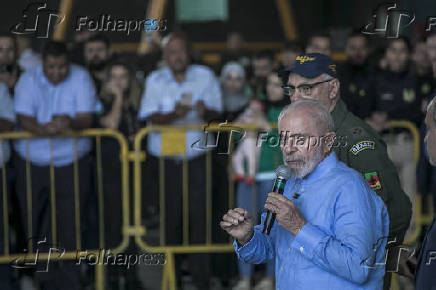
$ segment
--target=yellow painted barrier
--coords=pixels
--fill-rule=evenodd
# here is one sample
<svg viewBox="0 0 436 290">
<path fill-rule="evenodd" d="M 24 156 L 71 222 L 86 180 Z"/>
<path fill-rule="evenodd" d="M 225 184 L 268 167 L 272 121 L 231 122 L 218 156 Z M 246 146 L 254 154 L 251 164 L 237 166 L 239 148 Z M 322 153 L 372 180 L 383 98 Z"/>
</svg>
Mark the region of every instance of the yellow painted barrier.
<svg viewBox="0 0 436 290">
<path fill-rule="evenodd" d="M 423 204 L 422 196 L 415 194 L 415 199 L 413 211 L 413 218 L 412 220 L 415 224 L 414 231 L 408 239 L 404 241 L 404 244 L 409 245 L 414 244 L 417 240 L 421 234 L 422 228 L 424 225 L 428 225 L 432 219 L 431 215 L 424 215 L 422 212 L 422 202 Z M 403 129 L 407 129 L 410 133 L 413 139 L 414 145 L 414 160 L 417 166 L 420 155 L 420 135 L 418 130 L 414 124 L 410 121 L 398 120 L 390 121 L 388 125 L 390 129 L 398 128 Z M 400 287 L 397 278 L 397 274 L 393 272 L 392 279 L 391 289 L 396 290 L 400 289 Z"/>
<path fill-rule="evenodd" d="M 194 130 L 208 132 L 228 132 L 231 139 L 233 130 L 260 131 L 255 125 L 227 124 L 220 124 L 177 126 L 154 126 L 141 129 L 137 134 L 134 141 L 134 150 L 129 153 L 126 138 L 119 132 L 108 129 L 91 129 L 60 136 L 65 137 L 89 137 L 95 139 L 95 149 L 97 168 L 96 184 L 99 213 L 99 249 L 88 250 L 91 254 L 105 248 L 104 237 L 104 193 L 102 189 L 103 183 L 101 161 L 102 163 L 101 138 L 107 137 L 116 139 L 120 146 L 120 156 L 122 171 L 122 241 L 118 246 L 110 250 L 114 253 L 119 253 L 128 248 L 130 236 L 134 238 L 135 244 L 142 250 L 152 253 L 166 253 L 166 261 L 162 278 L 162 289 L 176 289 L 175 263 L 174 254 L 203 253 L 228 253 L 233 251 L 232 239 L 225 243 L 214 243 L 212 239 L 213 227 L 212 222 L 213 218 L 212 213 L 213 205 L 212 196 L 212 163 L 213 157 L 211 151 L 207 151 L 206 155 L 206 223 L 205 242 L 201 244 L 191 244 L 189 240 L 189 205 L 188 180 L 189 173 L 188 166 L 189 160 L 183 160 L 182 197 L 183 234 L 182 245 L 166 245 L 165 228 L 165 177 L 164 158 L 159 159 L 159 177 L 156 181 L 159 185 L 160 227 L 159 242 L 157 246 L 148 244 L 144 239 L 148 234 L 147 229 L 142 223 L 142 205 L 141 200 L 144 193 L 142 186 L 142 163 L 146 161 L 147 157 L 142 147 L 144 138 L 151 132 L 181 133 Z M 17 259 L 31 261 L 37 257 L 42 261 L 46 261 L 50 258 L 48 253 L 36 253 L 30 248 L 28 254 L 19 254 L 11 253 L 9 246 L 9 225 L 7 203 L 8 195 L 7 188 L 4 182 L 3 187 L 3 221 L 5 228 L 3 238 L 5 242 L 4 255 L 0 256 L 0 263 L 8 263 Z M 78 168 L 77 160 L 73 163 L 76 222 L 76 250 L 83 250 L 80 241 L 80 210 Z M 431 215 L 422 215 L 422 200 L 418 195 L 414 211 L 416 226 L 416 231 L 406 243 L 414 242 L 420 234 L 421 227 L 431 221 Z M 414 139 L 415 149 L 415 162 L 419 157 L 419 132 L 412 123 L 404 121 L 391 121 L 389 125 L 393 128 L 406 128 L 410 130 Z M 4 142 L 9 140 L 38 138 L 25 132 L 0 133 L 0 144 L 1 154 L 4 153 Z M 95 266 L 96 276 L 96 290 L 105 289 L 105 273 L 104 265 L 100 264 Z M 134 168 L 133 200 L 129 201 L 129 162 L 133 162 Z M 233 208 L 235 199 L 233 183 L 229 181 L 228 196 L 228 208 Z M 50 170 L 50 175 L 52 182 L 50 193 L 53 199 L 51 206 L 54 211 L 54 199 L 56 195 L 54 183 L 54 167 L 51 163 Z M 69 251 L 64 254 L 61 259 L 71 260 L 77 258 L 77 252 Z M 32 192 L 29 185 L 26 194 L 28 198 L 27 207 L 31 214 L 32 207 L 31 200 Z M 28 160 L 26 165 L 27 177 L 26 183 L 31 184 L 30 164 Z M 6 180 L 6 168 L 3 160 L 1 175 Z M 131 201 L 133 205 L 133 221 L 129 221 Z M 395 275 L 393 275 L 392 289 L 398 289 Z M 229 153 L 231 158 L 234 142 L 229 142 Z M 56 220 L 51 224 L 52 232 L 56 230 Z M 31 232 L 32 214 L 27 222 Z M 77 155 L 77 144 L 74 142 L 74 151 Z"/>
<path fill-rule="evenodd" d="M 141 249 L 152 252 L 166 253 L 167 257 L 167 262 L 164 267 L 162 289 L 176 289 L 176 280 L 174 266 L 174 254 L 232 252 L 233 248 L 231 239 L 225 244 L 212 243 L 212 210 L 213 206 L 212 201 L 212 154 L 209 150 L 205 153 L 206 165 L 206 185 L 205 189 L 206 199 L 206 235 L 204 244 L 191 244 L 189 240 L 189 218 L 188 177 L 189 173 L 188 168 L 188 160 L 184 159 L 182 162 L 182 219 L 183 237 L 181 245 L 166 245 L 165 228 L 165 183 L 164 158 L 159 158 L 159 185 L 160 229 L 159 246 L 153 246 L 146 243 L 141 235 L 137 235 L 135 239 L 136 243 Z M 167 134 L 184 132 L 189 131 L 226 132 L 232 132 L 232 130 L 259 130 L 255 126 L 235 124 L 212 124 L 208 125 L 174 126 L 155 126 L 144 128 L 137 133 L 134 144 L 134 149 L 137 157 L 134 162 L 134 193 L 135 205 L 134 222 L 137 227 L 142 227 L 141 222 L 141 196 L 145 193 L 142 193 L 141 180 L 141 164 L 144 160 L 140 158 L 144 153 L 141 147 L 143 139 L 151 132 L 164 132 Z M 229 180 L 229 208 L 234 207 L 234 194 L 233 185 Z M 233 142 L 229 142 L 230 147 L 232 147 Z M 228 137 L 232 139 L 232 134 Z"/>
<path fill-rule="evenodd" d="M 109 138 L 113 138 L 118 141 L 120 148 L 120 156 L 122 171 L 122 190 L 121 194 L 122 210 L 122 219 L 123 233 L 121 242 L 117 247 L 110 249 L 112 253 L 117 253 L 122 251 L 127 248 L 129 240 L 129 196 L 128 147 L 127 142 L 123 135 L 119 132 L 107 129 L 91 129 L 69 134 L 63 134 L 55 137 L 69 137 L 74 138 L 74 157 L 73 166 L 74 192 L 75 223 L 76 247 L 75 251 L 66 251 L 63 255 L 59 255 L 55 260 L 73 260 L 78 258 L 78 253 L 83 250 L 81 242 L 79 184 L 80 184 L 78 168 L 77 147 L 77 138 L 87 137 L 96 139 L 96 150 L 97 159 L 100 159 L 97 165 L 97 179 L 101 178 L 101 146 L 100 140 L 102 137 Z M 53 257 L 53 253 L 35 251 L 32 247 L 32 243 L 29 242 L 28 249 L 28 253 L 11 253 L 9 246 L 10 237 L 9 223 L 7 218 L 8 208 L 8 192 L 6 184 L 7 169 L 3 160 L 2 168 L 3 186 L 3 220 L 5 231 L 4 239 L 5 243 L 4 253 L 0 258 L 0 263 L 22 262 L 31 261 L 45 262 L 49 263 Z M 49 166 L 50 178 L 50 188 L 51 228 L 53 244 L 56 244 L 56 233 L 57 229 L 55 200 L 56 196 L 55 187 L 55 169 L 52 157 L 52 142 L 50 142 L 50 151 L 51 161 Z M 25 132 L 0 133 L 1 152 L 2 156 L 4 155 L 4 142 L 20 139 L 24 139 L 28 140 L 42 137 Z M 27 208 L 28 218 L 27 223 L 29 228 L 27 235 L 32 238 L 32 186 L 26 186 Z M 95 268 L 96 274 L 95 289 L 100 290 L 105 290 L 104 267 L 103 263 L 96 263 Z M 104 232 L 100 231 L 99 237 L 101 249 L 97 249 L 87 250 L 89 254 L 93 254 L 97 255 L 104 247 Z M 26 184 L 31 185 L 31 177 L 30 162 L 27 158 L 26 163 Z M 103 204 L 99 202 L 99 221 L 104 223 Z M 29 142 L 27 142 L 27 150 L 29 153 Z M 99 201 L 103 197 L 99 195 Z"/>
</svg>

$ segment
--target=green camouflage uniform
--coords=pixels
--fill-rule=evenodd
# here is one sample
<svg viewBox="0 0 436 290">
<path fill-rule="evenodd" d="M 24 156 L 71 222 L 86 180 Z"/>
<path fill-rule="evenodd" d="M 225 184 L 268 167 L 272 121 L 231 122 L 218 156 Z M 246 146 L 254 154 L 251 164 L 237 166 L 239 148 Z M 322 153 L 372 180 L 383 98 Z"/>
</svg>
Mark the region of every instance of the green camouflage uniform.
<svg viewBox="0 0 436 290">
<path fill-rule="evenodd" d="M 387 151 L 387 146 L 378 133 L 361 119 L 349 112 L 344 102 L 340 99 L 332 113 L 336 131 L 337 139 L 334 145 L 334 149 L 339 159 L 350 167 L 361 173 L 368 182 L 371 188 L 382 198 L 386 205 L 390 217 L 389 234 L 387 249 L 402 243 L 406 232 L 410 223 L 412 211 L 411 203 L 408 197 L 402 189 L 396 168 L 388 156 Z M 384 289 L 389 289 L 390 285 L 391 273 L 387 271 L 384 281 Z M 391 250 L 388 257 L 388 264 L 397 261 L 396 256 L 397 252 Z"/>
<path fill-rule="evenodd" d="M 386 145 L 378 133 L 374 130 L 361 119 L 357 117 L 348 111 L 344 102 L 340 100 L 333 111 L 332 116 L 334 121 L 337 137 L 337 141 L 334 146 L 334 150 L 340 160 L 352 168 L 361 173 L 368 182 L 373 190 L 382 198 L 387 207 L 390 219 L 390 229 L 389 234 L 391 238 L 396 237 L 396 242 L 400 243 L 403 241 L 405 233 L 409 226 L 412 210 L 410 201 L 408 197 L 401 188 L 400 181 L 395 166 L 388 157 Z"/>
</svg>

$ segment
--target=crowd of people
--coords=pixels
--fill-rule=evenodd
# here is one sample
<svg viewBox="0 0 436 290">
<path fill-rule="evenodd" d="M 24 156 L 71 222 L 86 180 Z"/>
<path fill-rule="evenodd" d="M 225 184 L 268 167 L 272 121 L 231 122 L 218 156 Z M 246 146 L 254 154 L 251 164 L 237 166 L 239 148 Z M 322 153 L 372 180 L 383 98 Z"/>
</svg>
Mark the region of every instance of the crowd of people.
<svg viewBox="0 0 436 290">
<path fill-rule="evenodd" d="M 40 238 L 47 238 L 47 243 L 60 245 L 67 250 L 99 247 L 98 190 L 104 193 L 104 247 L 113 248 L 120 244 L 122 237 L 121 174 L 120 147 L 116 140 L 103 137 L 99 151 L 91 138 L 60 137 L 56 135 L 91 128 L 108 128 L 122 132 L 132 150 L 136 133 L 143 127 L 157 125 L 200 125 L 215 122 L 254 124 L 268 133 L 261 140 L 279 139 L 278 131 L 270 125 L 278 122 L 280 113 L 289 104 L 304 99 L 314 99 L 325 106 L 334 123 L 338 146 L 331 146 L 338 159 L 359 172 L 369 185 L 374 210 L 380 218 L 368 222 L 367 227 L 380 225 L 380 236 L 389 234 L 390 242 L 381 246 L 395 250 L 414 229 L 410 222 L 416 194 L 436 193 L 434 171 L 427 159 L 426 149 L 422 145 L 419 163 L 415 165 L 413 136 L 408 129 L 389 127 L 390 120 L 406 120 L 419 128 L 422 142 L 427 131 L 424 121 L 427 105 L 434 95 L 436 87 L 436 33 L 412 44 L 406 37 L 385 40 L 382 54 L 376 55 L 371 39 L 359 32 L 350 32 L 345 47 L 346 60 L 336 65 L 331 59 L 331 41 L 327 33 L 316 33 L 309 38 L 305 47 L 298 43 L 287 43 L 280 52 L 261 51 L 252 55 L 241 48 L 241 36 L 235 32 L 229 35 L 228 48 L 221 56 L 221 65 L 211 68 L 195 59 L 188 38 L 181 32 L 171 33 L 154 44 L 149 54 L 132 56 L 114 53 L 108 38 L 104 35 L 80 31 L 70 44 L 47 40 L 40 53 L 33 51 L 28 42 L 9 33 L 0 33 L 0 132 L 27 131 L 39 138 L 2 142 L 0 165 L 8 175 L 0 175 L 0 189 L 8 189 L 8 213 L 16 239 L 9 238 L 12 248 L 19 252 L 30 247 L 41 247 Z M 213 140 L 219 136 L 192 130 L 177 140 L 184 153 L 179 153 L 164 146 L 171 139 L 164 133 L 155 132 L 148 134 L 144 148 L 147 154 L 142 177 L 142 204 L 144 224 L 150 228 L 160 228 L 164 233 L 164 245 L 201 244 L 206 242 L 206 206 L 207 150 L 219 151 L 229 143 L 225 139 Z M 241 142 L 237 141 L 234 155 L 212 154 L 213 221 L 218 221 L 228 208 L 228 183 L 235 182 L 236 206 L 250 212 L 254 219 L 259 218 L 275 179 L 274 171 L 283 161 L 281 148 L 266 141 L 259 144 L 259 135 L 247 133 Z M 235 257 L 222 260 L 208 254 L 191 254 L 186 257 L 176 255 L 176 276 L 180 287 L 183 270 L 188 269 L 198 289 L 210 289 L 211 276 L 217 276 L 225 286 L 238 290 L 250 290 L 255 271 L 241 251 L 237 271 L 228 266 L 228 262 L 236 265 Z M 56 264 L 48 273 L 19 273 L 45 289 L 83 289 L 83 273 L 72 261 Z M 270 259 L 261 278 L 256 280 L 255 290 L 274 289 L 278 266 Z M 189 196 L 189 236 L 183 236 L 182 189 L 186 177 Z M 5 264 L 0 269 L 0 289 L 16 289 L 16 274 Z M 159 172 L 165 172 L 165 225 L 159 225 Z M 220 229 L 214 229 L 213 242 L 225 242 L 229 240 Z M 78 218 L 74 205 L 78 196 L 81 213 Z M 387 273 L 383 286 L 388 290 L 390 277 Z M 4 254 L 4 239 L 0 239 L 0 254 Z M 80 221 L 81 238 L 79 242 L 76 227 Z M 217 148 L 205 150 L 207 144 L 218 144 Z M 0 222 L 0 233 L 5 234 L 5 224 Z M 187 171 L 182 162 L 189 159 Z M 334 159 L 329 166 L 339 167 Z M 101 162 L 101 173 L 95 164 Z M 255 261 L 267 260 L 264 255 Z M 303 102 L 302 106 L 317 107 Z M 380 204 L 386 204 L 386 214 Z M 326 176 L 326 183 L 334 178 Z M 241 213 L 231 212 L 238 218 Z"/>
</svg>

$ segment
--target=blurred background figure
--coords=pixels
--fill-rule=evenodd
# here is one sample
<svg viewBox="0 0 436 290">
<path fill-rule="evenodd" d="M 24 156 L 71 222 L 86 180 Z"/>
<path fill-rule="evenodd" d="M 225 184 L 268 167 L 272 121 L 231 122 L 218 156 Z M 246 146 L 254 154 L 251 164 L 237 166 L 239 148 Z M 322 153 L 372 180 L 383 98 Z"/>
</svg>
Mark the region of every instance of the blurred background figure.
<svg viewBox="0 0 436 290">
<path fill-rule="evenodd" d="M 436 213 L 436 169 L 432 166 L 428 160 L 428 154 L 427 149 L 424 143 L 425 142 L 421 142 L 420 151 L 421 149 L 420 159 L 418 165 L 417 176 L 418 192 L 425 198 L 431 195 L 433 199 L 433 208 Z M 430 93 L 430 97 L 435 94 L 436 76 L 436 33 L 432 33 L 427 36 L 425 43 L 425 50 L 427 58 L 427 63 L 430 67 L 430 73 L 427 80 L 432 83 L 431 84 L 432 89 Z M 427 131 L 425 123 L 420 130 L 421 141 L 423 141 Z M 416 58 L 422 59 L 422 66 L 424 66 L 424 62 L 425 56 L 416 56 Z M 418 49 L 424 49 L 422 47 Z M 421 60 L 417 61 L 421 63 Z M 422 77 L 426 79 L 427 77 Z M 429 99 L 427 97 L 427 102 Z"/>
<path fill-rule="evenodd" d="M 190 58 L 188 48 L 189 44 L 185 35 L 181 33 L 173 33 L 163 40 L 163 55 L 166 65 L 150 74 L 146 80 L 145 87 L 138 116 L 139 120 L 146 121 L 148 125 L 174 125 L 203 124 L 217 118 L 222 110 L 221 90 L 213 72 L 205 66 L 190 64 Z M 205 242 L 206 225 L 206 199 L 204 193 L 206 189 L 206 150 L 193 148 L 194 144 L 203 148 L 207 144 L 214 144 L 212 140 L 205 141 L 203 132 L 195 131 L 188 131 L 184 140 L 180 140 L 185 154 L 165 153 L 162 149 L 165 135 L 157 133 L 150 134 L 148 140 L 148 152 L 156 158 L 165 157 L 164 167 L 165 173 L 165 201 L 165 231 L 165 245 L 176 245 L 181 244 L 183 239 L 182 220 L 182 159 L 189 159 L 188 171 L 189 175 L 188 180 L 189 200 L 190 204 L 196 203 L 196 208 L 190 207 L 189 216 L 189 237 L 185 237 L 192 244 Z M 192 275 L 194 284 L 200 289 L 209 289 L 210 277 L 210 256 L 206 254 L 190 254 L 188 257 L 189 269 Z M 176 273 L 181 287 L 181 256 L 176 256 Z M 151 178 L 156 181 L 160 177 L 155 174 L 160 171 L 156 168 Z"/>
<path fill-rule="evenodd" d="M 142 85 L 135 79 L 134 71 L 125 59 L 114 59 L 107 65 L 106 69 L 107 75 L 102 87 L 99 97 L 103 108 L 100 113 L 99 122 L 101 127 L 119 131 L 123 134 L 128 141 L 129 148 L 132 150 L 133 146 L 134 137 L 139 128 L 137 120 L 138 109 L 140 105 L 142 91 Z M 123 219 L 122 212 L 122 165 L 120 161 L 120 148 L 118 140 L 111 138 L 102 138 L 101 145 L 102 181 L 104 195 L 105 223 L 104 222 L 105 241 L 104 245 L 109 249 L 115 248 L 121 244 L 122 238 L 122 223 Z M 137 283 L 135 272 L 127 269 L 116 266 L 108 266 L 108 276 L 110 289 L 119 289 L 120 283 L 125 287 L 135 287 Z M 149 194 L 143 197 L 144 203 L 150 206 L 158 202 L 152 199 L 154 195 Z"/>
<path fill-rule="evenodd" d="M 275 62 L 273 52 L 268 50 L 258 52 L 254 57 L 253 56 L 251 70 L 252 68 L 252 75 L 250 81 L 250 85 L 254 93 L 254 97 L 262 101 L 266 100 L 266 84 L 267 76 L 272 72 L 275 67 Z"/>
<path fill-rule="evenodd" d="M 246 179 L 241 179 L 238 186 L 237 193 L 237 206 L 245 209 L 251 213 L 253 217 L 260 218 L 260 214 L 264 211 L 264 205 L 267 197 L 267 193 L 272 189 L 275 177 L 274 171 L 279 165 L 283 163 L 281 154 L 278 134 L 277 129 L 271 129 L 260 134 L 257 142 L 261 143 L 259 160 L 257 160 L 256 173 L 254 180 Z M 281 111 L 290 101 L 284 96 L 282 86 L 282 80 L 278 77 L 277 71 L 273 71 L 268 75 L 266 88 L 267 94 L 267 98 L 263 105 L 264 110 L 262 113 L 268 122 L 275 123 Z M 233 289 L 236 290 L 247 290 L 251 289 L 251 282 L 253 275 L 253 265 L 247 264 L 238 260 L 238 266 L 240 279 Z M 266 264 L 266 272 L 262 279 L 255 285 L 254 290 L 270 290 L 274 289 L 275 264 L 273 260 Z"/>
<path fill-rule="evenodd" d="M 8 195 L 10 191 L 8 179 L 11 174 L 8 164 L 11 155 L 10 142 L 1 140 L 0 143 L 0 173 L 0 192 L 2 196 L 6 197 L 7 205 L 4 204 L 4 199 L 1 199 L 0 206 L 0 215 L 3 216 L 8 215 L 13 211 L 10 207 L 10 199 Z M 14 104 L 8 89 L 5 84 L 0 83 L 0 133 L 11 131 L 13 129 L 15 121 Z M 9 264 L 0 264 L 0 289 L 10 290 L 17 289 L 14 285 L 12 269 Z M 11 239 L 8 236 L 7 239 L 0 239 L 0 255 L 6 255 L 5 249 L 11 247 L 12 243 Z M 5 230 L 6 226 L 3 221 L 0 224 L 0 235 L 4 236 L 6 234 Z M 4 212 L 6 207 L 9 212 Z"/>
<path fill-rule="evenodd" d="M 105 68 L 112 56 L 112 53 L 110 49 L 110 43 L 108 38 L 101 34 L 97 34 L 85 40 L 83 51 L 84 57 L 84 62 L 86 66 L 89 70 L 93 78 L 97 91 L 100 91 L 102 84 L 105 79 Z"/>
<path fill-rule="evenodd" d="M 285 45 L 284 49 L 280 51 L 279 56 L 279 70 L 284 69 L 289 67 L 294 63 L 297 56 L 301 54 L 303 50 L 300 44 L 296 42 L 287 42 Z"/>
<path fill-rule="evenodd" d="M 13 90 L 16 83 L 19 77 L 20 73 L 20 69 L 17 63 L 17 41 L 15 35 L 8 32 L 0 33 L 0 82 L 6 85 L 13 96 Z"/>
<path fill-rule="evenodd" d="M 68 44 L 68 49 L 70 53 L 71 61 L 76 64 L 85 65 L 84 52 L 84 46 L 86 41 L 97 34 L 99 33 L 96 31 L 82 30 L 84 31 L 74 31 L 74 33 L 72 37 L 72 39 Z"/>
<path fill-rule="evenodd" d="M 323 31 L 319 31 L 311 35 L 307 42 L 305 53 L 319 53 L 324 54 L 330 56 L 331 54 L 331 46 L 330 37 L 328 33 Z"/>
<path fill-rule="evenodd" d="M 225 64 L 231 61 L 235 61 L 242 65 L 246 69 L 250 66 L 250 59 L 247 54 L 247 53 L 244 49 L 244 44 L 245 42 L 242 34 L 236 31 L 232 31 L 227 34 L 226 44 L 226 48 L 222 54 L 221 59 L 221 64 Z"/>
<path fill-rule="evenodd" d="M 222 114 L 220 119 L 225 120 L 232 122 L 245 108 L 249 102 L 252 98 L 252 94 L 251 89 L 247 86 L 246 79 L 246 74 L 244 68 L 241 64 L 232 61 L 225 64 L 221 71 L 220 79 L 222 92 L 223 110 Z"/>
<path fill-rule="evenodd" d="M 417 191 L 416 182 L 416 165 L 414 161 L 414 145 L 412 137 L 410 133 L 407 129 L 393 129 L 387 130 L 389 120 L 407 120 L 411 122 L 419 128 L 423 118 L 423 113 L 421 109 L 422 103 L 422 96 L 417 93 L 417 82 L 416 77 L 410 69 L 410 59 L 411 47 L 408 39 L 403 37 L 399 37 L 401 38 L 389 40 L 386 47 L 385 57 L 387 62 L 386 70 L 382 70 L 378 72 L 375 80 L 375 110 L 368 122 L 379 132 L 383 134 L 383 138 L 387 144 L 388 154 L 398 170 L 401 186 L 410 199 L 414 209 L 415 195 Z M 414 230 L 414 219 L 412 215 L 411 227 L 406 235 L 406 240 Z"/>
<path fill-rule="evenodd" d="M 417 85 L 417 93 L 422 101 L 421 111 L 425 114 L 427 106 L 433 93 L 435 88 L 434 83 L 432 72 L 432 68 L 427 51 L 426 42 L 424 38 L 420 38 L 414 45 L 411 57 L 412 65 L 412 69 L 416 77 Z"/>
<path fill-rule="evenodd" d="M 103 106 L 102 116 L 100 118 L 100 124 L 102 127 L 117 130 L 124 134 L 129 141 L 130 148 L 132 146 L 134 137 L 139 127 L 136 119 L 141 99 L 143 89 L 141 84 L 135 79 L 134 71 L 129 65 L 127 60 L 119 58 L 112 61 L 108 64 L 106 69 L 107 75 L 99 96 Z"/>
<path fill-rule="evenodd" d="M 27 239 L 31 241 L 33 249 L 47 250 L 53 245 L 64 248 L 68 251 L 74 251 L 79 241 L 86 249 L 86 227 L 90 225 L 85 222 L 87 217 L 86 204 L 91 193 L 91 180 L 92 176 L 90 155 L 91 141 L 87 138 L 80 138 L 75 141 L 71 138 L 56 138 L 57 135 L 75 130 L 82 130 L 93 126 L 94 115 L 98 109 L 97 95 L 91 77 L 87 71 L 80 67 L 70 63 L 65 43 L 49 41 L 44 46 L 41 65 L 22 74 L 15 88 L 15 110 L 21 130 L 29 131 L 41 138 L 26 140 L 16 140 L 13 145 L 18 153 L 15 161 L 17 178 L 16 188 L 20 207 L 21 218 Z M 80 268 L 72 261 L 64 261 L 55 264 L 47 271 L 36 272 L 37 279 L 42 289 L 81 289 L 81 281 Z M 75 189 L 79 194 L 80 217 L 76 217 L 75 206 Z M 50 199 L 52 184 L 56 196 L 54 205 L 55 213 L 51 212 Z M 76 240 L 77 219 L 80 219 L 82 227 L 77 229 L 85 234 L 79 235 L 80 241 Z M 75 186 L 74 161 L 77 161 L 77 167 L 79 186 Z M 20 181 L 25 180 L 30 172 L 32 177 L 30 185 Z M 28 190 L 32 191 L 32 200 L 27 200 Z M 56 217 L 56 228 L 52 227 L 52 217 Z M 53 165 L 53 177 L 49 174 Z M 32 211 L 27 207 L 32 204 Z M 33 224 L 28 224 L 29 219 Z"/>
<path fill-rule="evenodd" d="M 17 36 L 17 55 L 19 56 L 17 62 L 19 66 L 22 71 L 26 71 L 31 69 L 41 64 L 41 58 L 40 54 L 33 49 L 31 39 L 24 37 Z"/>
<path fill-rule="evenodd" d="M 359 31 L 354 31 L 347 37 L 346 47 L 345 51 L 347 59 L 345 62 L 338 66 L 338 72 L 341 83 L 340 89 L 341 97 L 347 105 L 348 109 L 357 116 L 363 119 L 369 117 L 373 110 L 375 105 L 374 94 L 374 75 L 375 71 L 369 62 L 368 58 L 370 51 L 370 45 L 368 37 Z"/>
<path fill-rule="evenodd" d="M 257 143 L 258 143 L 256 132 L 248 130 L 241 141 L 237 148 L 233 153 L 232 157 L 233 175 L 233 179 L 236 181 L 244 180 L 246 183 L 253 184 L 255 179 L 255 175 L 257 171 L 260 153 L 260 148 Z M 246 108 L 234 122 L 238 124 L 242 124 L 255 125 L 264 130 L 269 130 L 270 126 L 264 115 L 262 102 L 258 100 L 252 100 Z"/>
</svg>

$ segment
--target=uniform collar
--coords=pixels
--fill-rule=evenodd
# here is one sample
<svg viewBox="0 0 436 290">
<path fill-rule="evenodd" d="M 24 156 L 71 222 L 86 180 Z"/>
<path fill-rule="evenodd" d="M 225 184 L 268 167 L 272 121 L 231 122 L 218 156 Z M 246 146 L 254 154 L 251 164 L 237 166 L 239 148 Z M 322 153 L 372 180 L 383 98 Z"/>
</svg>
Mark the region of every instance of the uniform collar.
<svg viewBox="0 0 436 290">
<path fill-rule="evenodd" d="M 345 103 L 340 99 L 336 105 L 334 109 L 331 114 L 333 119 L 336 131 L 341 127 L 346 117 L 349 112 L 347 108 Z"/>
</svg>

